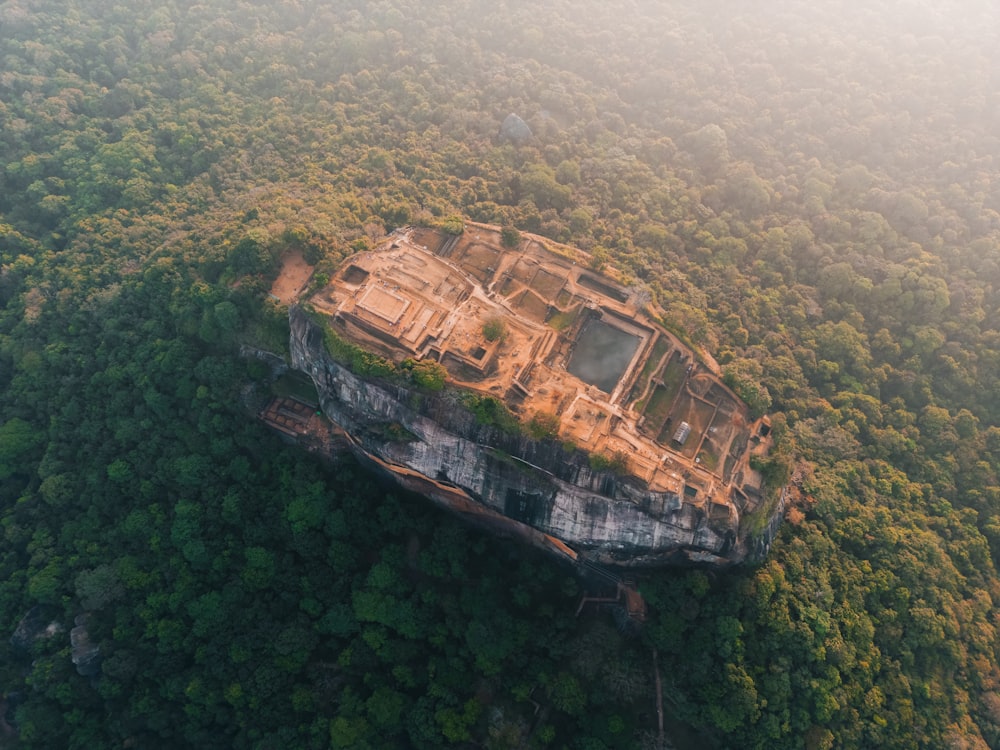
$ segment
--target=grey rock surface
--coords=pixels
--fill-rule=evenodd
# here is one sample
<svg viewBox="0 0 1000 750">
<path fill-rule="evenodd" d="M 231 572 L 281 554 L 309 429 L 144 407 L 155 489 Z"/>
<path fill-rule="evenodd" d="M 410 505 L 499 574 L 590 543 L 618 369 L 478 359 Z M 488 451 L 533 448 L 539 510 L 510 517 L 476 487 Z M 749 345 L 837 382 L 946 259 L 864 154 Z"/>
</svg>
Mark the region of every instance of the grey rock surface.
<svg viewBox="0 0 1000 750">
<path fill-rule="evenodd" d="M 81 614 L 75 618 L 75 627 L 70 631 L 71 659 L 79 674 L 83 676 L 96 676 L 100 671 L 100 647 L 92 642 L 88 626 L 89 615 Z"/>
<path fill-rule="evenodd" d="M 735 507 L 717 506 L 714 512 L 691 505 L 675 494 L 648 491 L 638 482 L 591 469 L 584 455 L 567 455 L 557 441 L 535 440 L 522 434 L 512 435 L 490 425 L 481 425 L 452 392 L 418 395 L 405 385 L 362 379 L 331 359 L 324 349 L 322 330 L 298 306 L 290 310 L 292 367 L 312 376 L 325 414 L 348 434 L 352 451 L 363 461 L 394 478 L 401 485 L 426 495 L 439 504 L 499 532 L 509 534 L 568 557 L 622 565 L 646 565 L 695 563 L 726 566 L 766 548 L 770 540 L 740 536 L 740 519 Z M 413 438 L 404 441 L 387 439 L 385 425 L 401 425 Z M 773 533 L 773 523 L 764 533 Z"/>
<path fill-rule="evenodd" d="M 22 617 L 10 639 L 11 646 L 20 650 L 28 650 L 36 640 L 50 637 L 62 631 L 62 626 L 51 618 L 56 614 L 54 609 L 38 606 L 34 606 Z"/>
<path fill-rule="evenodd" d="M 513 143 L 519 145 L 528 141 L 533 135 L 531 129 L 528 125 L 522 118 L 512 112 L 504 120 L 500 127 L 499 136 L 501 140 Z"/>
</svg>

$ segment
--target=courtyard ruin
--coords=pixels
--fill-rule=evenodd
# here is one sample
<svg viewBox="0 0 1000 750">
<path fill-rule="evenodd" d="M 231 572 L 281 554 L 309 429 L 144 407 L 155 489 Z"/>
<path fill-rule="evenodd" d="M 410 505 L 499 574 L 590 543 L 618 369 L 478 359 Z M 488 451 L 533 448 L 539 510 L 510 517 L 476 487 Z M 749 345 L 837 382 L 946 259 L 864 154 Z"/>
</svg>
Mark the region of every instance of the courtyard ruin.
<svg viewBox="0 0 1000 750">
<path fill-rule="evenodd" d="M 395 232 L 378 248 L 349 257 L 328 285 L 310 296 L 311 308 L 325 316 L 336 334 L 395 361 L 431 359 L 444 366 L 452 383 L 502 400 L 524 423 L 541 416 L 564 444 L 624 463 L 627 473 L 657 492 L 667 492 L 708 511 L 724 513 L 734 498 L 741 512 L 754 509 L 761 499 L 762 477 L 748 464 L 751 454 L 765 452 L 769 441 L 766 421 L 751 422 L 747 408 L 695 354 L 657 321 L 661 313 L 648 307 L 645 297 L 590 269 L 585 252 L 525 234 L 515 248 L 503 247 L 499 227 L 467 222 L 463 233 L 454 237 L 436 229 L 410 227 Z"/>
</svg>

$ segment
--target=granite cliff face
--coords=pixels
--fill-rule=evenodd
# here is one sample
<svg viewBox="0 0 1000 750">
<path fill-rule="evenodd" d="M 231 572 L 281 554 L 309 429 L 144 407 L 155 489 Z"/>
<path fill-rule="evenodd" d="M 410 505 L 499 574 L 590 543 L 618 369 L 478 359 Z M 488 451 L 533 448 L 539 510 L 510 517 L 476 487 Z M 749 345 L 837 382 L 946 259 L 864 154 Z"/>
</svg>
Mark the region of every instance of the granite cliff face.
<svg viewBox="0 0 1000 750">
<path fill-rule="evenodd" d="M 781 515 L 781 502 L 762 523 L 753 524 L 762 531 L 750 536 L 742 532 L 737 503 L 698 506 L 685 500 L 682 493 L 648 491 L 642 482 L 607 471 L 594 471 L 582 451 L 567 451 L 558 440 L 535 440 L 523 433 L 481 423 L 463 403 L 461 392 L 451 388 L 431 393 L 412 385 L 358 377 L 327 354 L 322 328 L 298 306 L 290 308 L 292 367 L 309 375 L 315 383 L 323 412 L 344 432 L 352 451 L 362 462 L 381 471 L 402 486 L 428 496 L 437 503 L 491 530 L 518 537 L 566 558 L 622 565 L 646 565 L 700 563 L 723 566 L 764 555 Z"/>
</svg>

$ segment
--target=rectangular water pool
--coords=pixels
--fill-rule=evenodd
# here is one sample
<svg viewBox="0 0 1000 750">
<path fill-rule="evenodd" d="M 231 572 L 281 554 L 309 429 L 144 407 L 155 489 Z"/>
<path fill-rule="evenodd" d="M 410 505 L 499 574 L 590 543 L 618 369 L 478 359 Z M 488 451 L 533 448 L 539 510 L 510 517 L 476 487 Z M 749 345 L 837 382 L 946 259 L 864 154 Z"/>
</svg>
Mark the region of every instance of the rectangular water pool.
<svg viewBox="0 0 1000 750">
<path fill-rule="evenodd" d="M 586 323 L 576 342 L 575 347 L 567 368 L 571 374 L 607 393 L 612 393 L 635 354 L 641 342 L 641 338 L 596 319 Z"/>
</svg>

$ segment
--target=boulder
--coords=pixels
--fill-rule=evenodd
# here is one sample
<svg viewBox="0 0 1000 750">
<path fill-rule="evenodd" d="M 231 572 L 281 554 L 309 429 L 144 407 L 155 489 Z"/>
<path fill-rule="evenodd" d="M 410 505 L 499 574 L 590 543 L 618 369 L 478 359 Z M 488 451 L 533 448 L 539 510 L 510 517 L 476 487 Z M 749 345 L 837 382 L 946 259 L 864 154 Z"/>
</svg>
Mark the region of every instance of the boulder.
<svg viewBox="0 0 1000 750">
<path fill-rule="evenodd" d="M 34 606 L 22 618 L 10 639 L 11 645 L 15 648 L 26 652 L 35 641 L 41 638 L 48 638 L 62 631 L 62 626 L 51 619 L 53 613 L 41 606 Z"/>
<path fill-rule="evenodd" d="M 87 626 L 89 615 L 81 614 L 75 618 L 75 627 L 70 631 L 71 653 L 71 659 L 80 675 L 89 677 L 96 676 L 100 671 L 100 647 L 92 642 Z"/>
<path fill-rule="evenodd" d="M 499 132 L 499 137 L 501 141 L 510 142 L 516 145 L 520 145 L 528 141 L 533 135 L 529 126 L 522 118 L 512 112 L 506 117 L 501 125 Z"/>
</svg>

